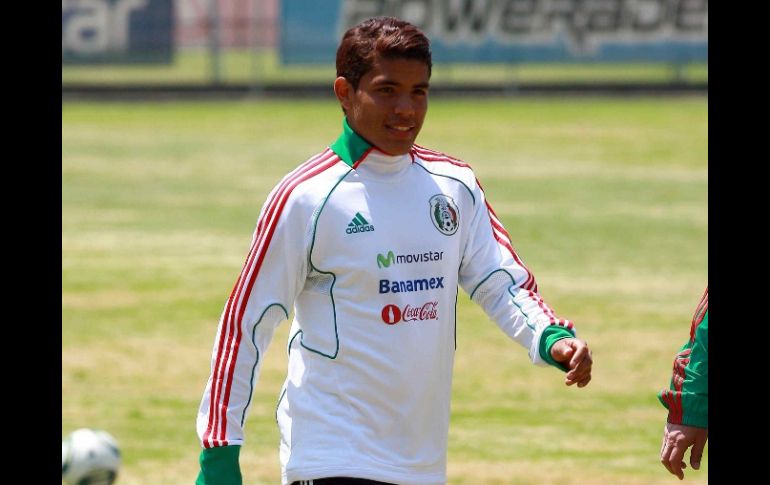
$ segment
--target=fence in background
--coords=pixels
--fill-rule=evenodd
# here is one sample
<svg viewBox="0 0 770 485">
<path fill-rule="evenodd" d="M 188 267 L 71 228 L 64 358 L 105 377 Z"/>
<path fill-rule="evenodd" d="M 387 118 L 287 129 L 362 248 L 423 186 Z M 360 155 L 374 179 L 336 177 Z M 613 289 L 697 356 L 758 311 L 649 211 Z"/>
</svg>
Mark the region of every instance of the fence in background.
<svg viewBox="0 0 770 485">
<path fill-rule="evenodd" d="M 303 87 L 328 85 L 334 76 L 334 49 L 345 28 L 371 15 L 396 15 L 419 25 L 431 38 L 434 55 L 434 86 L 522 87 L 531 84 L 573 86 L 610 85 L 671 86 L 708 88 L 708 0 L 62 0 L 62 92 L 80 88 L 121 88 L 125 90 L 160 87 L 194 90 L 199 89 L 269 90 L 277 86 Z"/>
</svg>

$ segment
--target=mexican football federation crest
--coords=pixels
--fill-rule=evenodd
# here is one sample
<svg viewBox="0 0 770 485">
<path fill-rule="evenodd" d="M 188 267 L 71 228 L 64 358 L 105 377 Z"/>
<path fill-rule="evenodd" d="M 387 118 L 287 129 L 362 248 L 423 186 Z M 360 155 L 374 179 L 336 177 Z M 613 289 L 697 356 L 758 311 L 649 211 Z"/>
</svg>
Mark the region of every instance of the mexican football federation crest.
<svg viewBox="0 0 770 485">
<path fill-rule="evenodd" d="M 437 194 L 430 198 L 430 213 L 431 219 L 435 227 L 443 234 L 449 236 L 454 234 L 457 230 L 459 226 L 459 211 L 453 199 L 447 195 L 441 194 Z"/>
</svg>

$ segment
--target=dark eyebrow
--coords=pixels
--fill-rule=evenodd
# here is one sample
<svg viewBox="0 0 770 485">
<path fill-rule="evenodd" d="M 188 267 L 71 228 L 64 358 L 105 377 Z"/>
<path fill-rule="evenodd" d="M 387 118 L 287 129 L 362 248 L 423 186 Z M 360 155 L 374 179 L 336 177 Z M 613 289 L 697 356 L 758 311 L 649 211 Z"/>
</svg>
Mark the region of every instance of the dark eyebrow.
<svg viewBox="0 0 770 485">
<path fill-rule="evenodd" d="M 401 86 L 401 84 L 395 81 L 387 79 L 378 80 L 373 82 L 374 85 L 379 86 Z M 412 88 L 420 89 L 429 89 L 429 82 L 424 83 L 419 83 Z"/>
<path fill-rule="evenodd" d="M 386 79 L 378 79 L 380 80 L 376 80 L 372 83 L 378 86 L 382 86 L 386 85 L 391 86 L 398 86 L 401 84 L 397 82 L 392 80 Z"/>
</svg>

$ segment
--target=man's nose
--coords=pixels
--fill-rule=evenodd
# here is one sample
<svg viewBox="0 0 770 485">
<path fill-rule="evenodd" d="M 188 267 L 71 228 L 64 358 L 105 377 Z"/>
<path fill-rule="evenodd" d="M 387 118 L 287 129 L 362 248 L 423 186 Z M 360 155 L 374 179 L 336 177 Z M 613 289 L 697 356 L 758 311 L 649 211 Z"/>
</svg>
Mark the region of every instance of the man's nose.
<svg viewBox="0 0 770 485">
<path fill-rule="evenodd" d="M 401 115 L 410 115 L 414 114 L 415 110 L 414 102 L 409 95 L 402 95 L 397 98 L 394 108 L 395 113 Z"/>
</svg>

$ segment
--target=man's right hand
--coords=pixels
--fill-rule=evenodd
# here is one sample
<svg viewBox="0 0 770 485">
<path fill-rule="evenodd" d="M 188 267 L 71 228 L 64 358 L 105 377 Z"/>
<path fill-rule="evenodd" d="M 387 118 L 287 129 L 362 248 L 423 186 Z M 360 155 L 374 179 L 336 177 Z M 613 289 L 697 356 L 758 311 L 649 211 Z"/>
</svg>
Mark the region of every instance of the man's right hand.
<svg viewBox="0 0 770 485">
<path fill-rule="evenodd" d="M 687 467 L 684 461 L 684 455 L 687 449 L 692 446 L 690 457 L 690 464 L 694 470 L 699 470 L 701 460 L 708 437 L 708 428 L 703 428 L 691 426 L 666 423 L 661 451 L 661 462 L 666 469 L 671 473 L 676 475 L 681 481 L 684 477 L 683 469 Z"/>
</svg>

